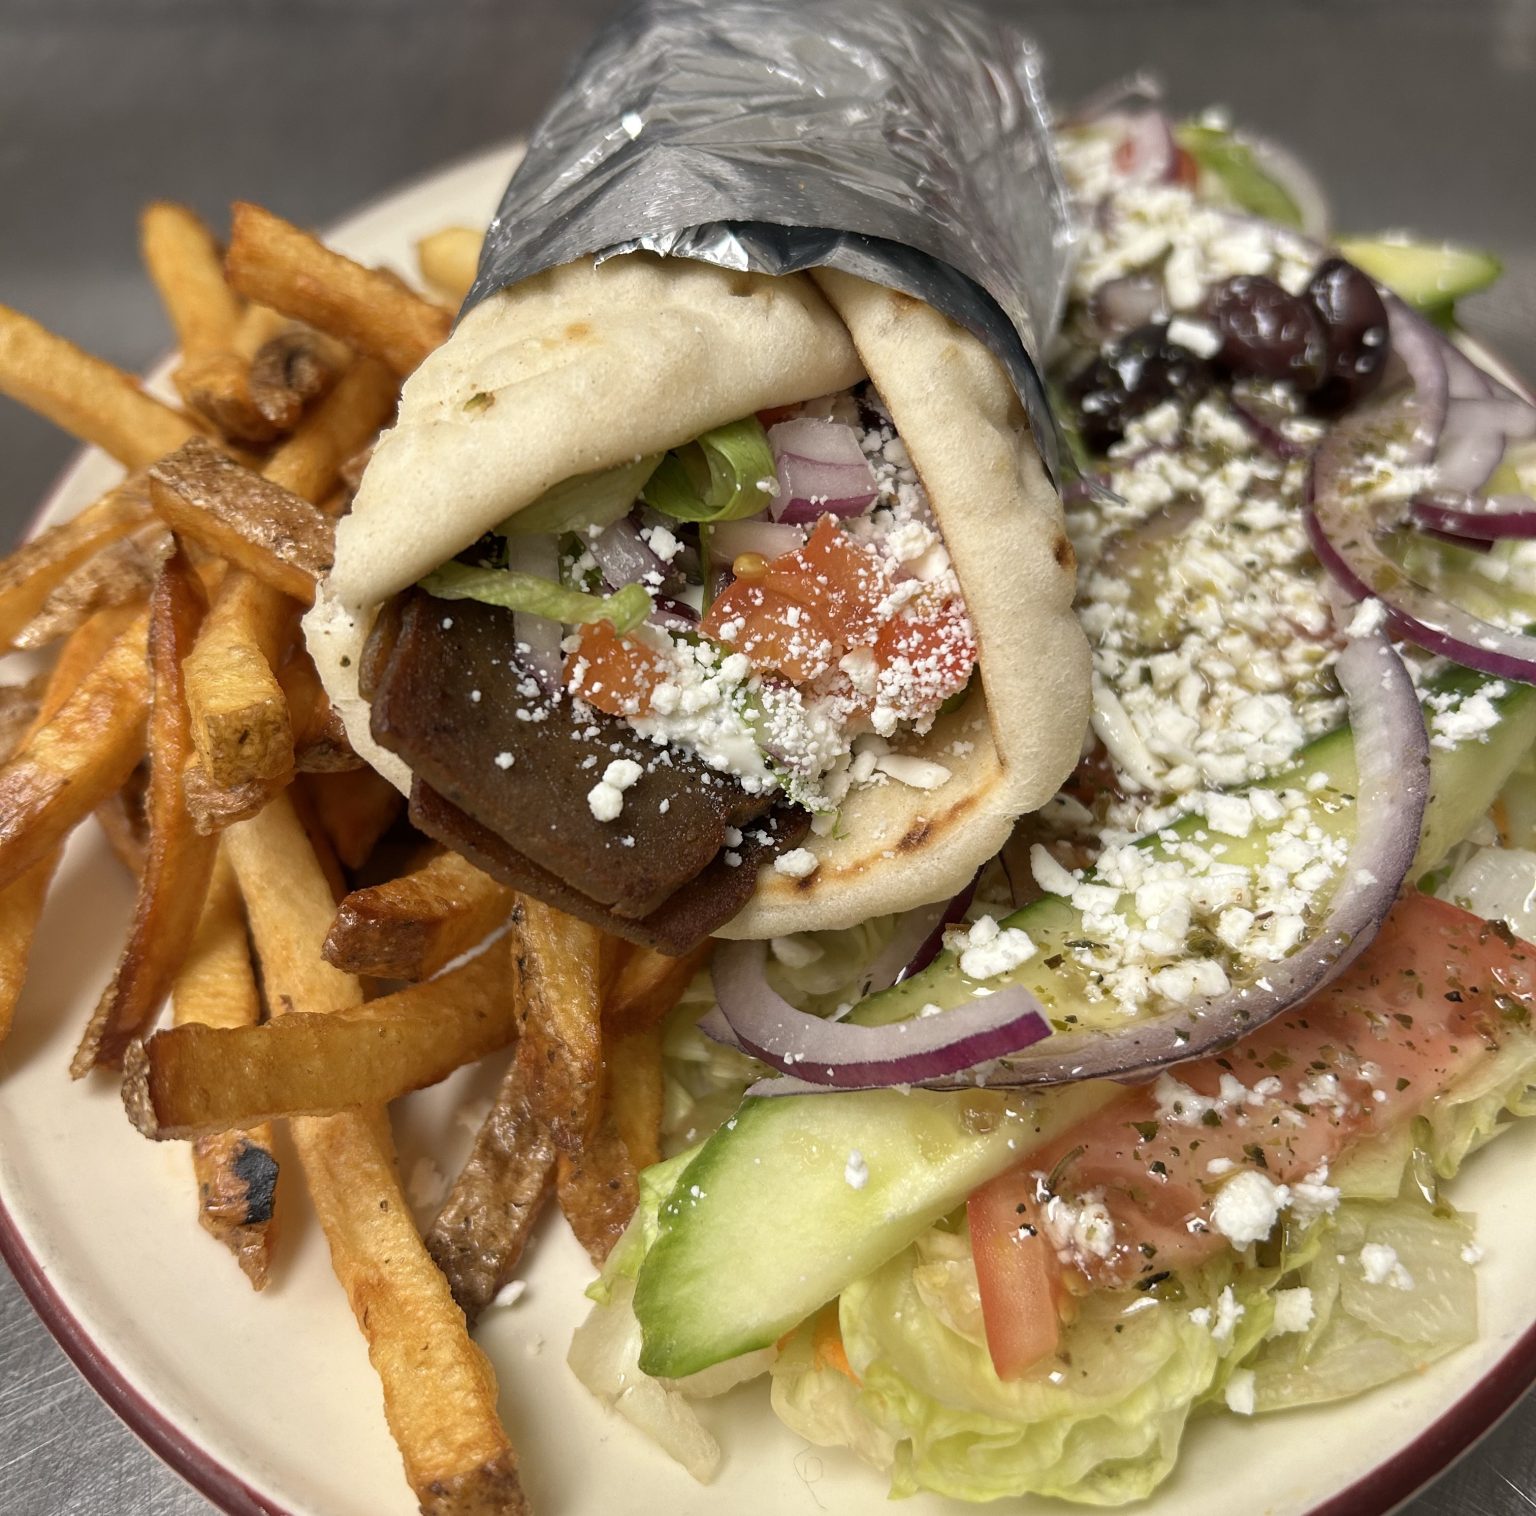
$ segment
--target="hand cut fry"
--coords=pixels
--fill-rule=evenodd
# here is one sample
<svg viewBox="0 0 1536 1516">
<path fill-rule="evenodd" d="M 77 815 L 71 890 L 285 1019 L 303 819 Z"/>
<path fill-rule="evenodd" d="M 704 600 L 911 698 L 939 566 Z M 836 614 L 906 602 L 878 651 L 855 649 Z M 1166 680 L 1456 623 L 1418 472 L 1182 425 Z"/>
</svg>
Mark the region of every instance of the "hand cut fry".
<svg viewBox="0 0 1536 1516">
<path fill-rule="evenodd" d="M 495 1380 L 489 1364 L 471 1339 L 446 1283 L 422 1245 L 399 1185 L 387 1120 L 379 1107 L 332 1116 L 294 1118 L 291 1128 L 318 1218 L 329 1242 L 333 1268 L 346 1291 L 383 1387 L 386 1416 L 403 1458 L 406 1475 L 427 1516 L 518 1516 L 525 1511 L 515 1454 L 497 1417 Z M 300 1005 L 315 1013 L 348 1009 L 362 1002 L 358 981 L 323 962 L 319 949 L 333 913 L 328 888 L 286 795 L 278 797 L 262 814 L 228 833 L 230 853 L 246 899 L 269 1004 L 276 1015 Z"/>
<path fill-rule="evenodd" d="M 73 827 L 123 784 L 142 754 L 148 704 L 148 675 L 145 657 L 148 615 L 141 611 L 114 641 L 55 715 L 37 729 L 0 771 L 0 890 L 12 883 L 34 865 L 52 853 Z"/>
<path fill-rule="evenodd" d="M 469 227 L 451 226 L 440 230 L 420 240 L 416 245 L 418 264 L 423 280 L 434 293 L 456 308 L 463 302 L 475 278 L 484 232 Z"/>
<path fill-rule="evenodd" d="M 552 1190 L 557 1151 L 547 1127 L 534 1113 L 531 1099 L 538 1055 L 526 1040 L 519 1047 L 493 1105 L 477 1135 L 473 1150 L 436 1219 L 426 1233 L 426 1246 L 471 1325 L 499 1291 L 513 1278 L 531 1232 Z"/>
<path fill-rule="evenodd" d="M 293 737 L 283 690 L 272 670 L 279 663 L 295 628 L 297 604 L 241 570 L 232 570 L 224 579 L 185 668 L 186 695 L 194 741 L 210 782 L 231 790 L 254 780 L 280 787 L 293 768 Z"/>
<path fill-rule="evenodd" d="M 260 447 L 280 435 L 281 429 L 263 414 L 252 391 L 250 362 L 234 352 L 217 351 L 184 360 L 174 374 L 175 385 L 187 407 L 208 422 L 215 431 L 233 443 Z"/>
<path fill-rule="evenodd" d="M 419 868 L 384 883 L 352 892 L 344 899 L 326 939 L 324 951 L 329 962 L 346 971 L 367 976 L 415 981 L 427 978 L 503 924 L 512 910 L 514 893 L 454 852 L 442 852 Z"/>
<path fill-rule="evenodd" d="M 349 870 L 357 870 L 367 863 L 378 843 L 403 812 L 404 798 L 387 779 L 368 768 L 352 773 L 307 775 L 304 785 L 318 821 L 341 863 Z"/>
<path fill-rule="evenodd" d="M 362 267 L 325 246 L 309 234 L 258 206 L 238 202 L 233 209 L 233 229 L 225 266 L 230 281 L 247 298 L 267 304 L 384 361 L 399 375 L 406 376 L 447 336 L 451 318 L 446 310 L 413 294 L 387 274 Z"/>
<path fill-rule="evenodd" d="M 224 278 L 220 249 L 210 230 L 196 214 L 185 206 L 163 201 L 147 205 L 140 218 L 140 245 L 142 258 L 174 328 L 183 359 L 230 350 L 241 315 L 241 303 Z"/>
<path fill-rule="evenodd" d="M 622 963 L 605 1000 L 604 1025 L 615 1034 L 641 1031 L 657 1025 L 677 1003 L 696 973 L 707 962 L 714 942 L 707 940 L 682 957 L 669 957 L 649 948 L 637 947 Z"/>
<path fill-rule="evenodd" d="M 518 1032 L 517 1000 L 505 942 L 498 942 L 476 958 L 440 978 L 346 1010 L 308 1015 L 300 1007 L 265 1025 L 232 1027 L 179 1026 L 133 1046 L 125 1059 L 124 1101 L 134 1125 L 147 1136 L 164 1139 L 196 1137 L 277 1117 L 326 1114 L 390 1100 L 440 1081 L 455 1069 L 513 1042 Z"/>
<path fill-rule="evenodd" d="M 70 520 L 50 528 L 0 562 L 0 652 L 16 646 L 16 638 L 42 610 L 49 597 L 74 573 L 108 545 L 121 540 L 152 521 L 146 480 L 140 475 L 124 482 Z"/>
<path fill-rule="evenodd" d="M 270 457 L 262 471 L 266 478 L 317 506 L 325 502 L 335 489 L 350 458 L 370 445 L 393 415 L 398 397 L 398 381 L 384 363 L 364 355 L 351 363 L 324 399 L 312 410 L 292 436 Z"/>
<path fill-rule="evenodd" d="M 103 360 L 89 354 L 14 310 L 0 305 L 0 392 L 22 403 L 81 440 L 101 447 L 132 470 L 144 467 L 199 432 L 197 427 L 186 417 L 145 393 L 136 379 Z"/>
<path fill-rule="evenodd" d="M 346 346 L 310 328 L 297 324 L 285 327 L 262 344 L 249 362 L 249 386 L 252 400 L 263 417 L 282 434 L 293 431 L 308 404 L 326 392 L 352 359 Z"/>
<path fill-rule="evenodd" d="M 364 766 L 352 747 L 339 713 L 331 703 L 312 660 L 303 646 L 296 646 L 277 674 L 288 708 L 293 737 L 295 769 L 300 773 L 327 774 L 358 770 Z"/>
<path fill-rule="evenodd" d="M 42 675 L 25 683 L 15 684 L 0 684 L 0 762 L 7 761 L 24 739 L 36 718 L 47 682 Z"/>
<path fill-rule="evenodd" d="M 606 1057 L 607 1099 L 615 1124 L 637 1170 L 653 1165 L 661 1160 L 660 1140 L 664 1106 L 664 1088 L 661 1032 L 659 1028 L 610 1039 Z"/>
<path fill-rule="evenodd" d="M 148 822 L 146 812 L 148 780 L 148 761 L 140 761 L 122 787 L 95 809 L 94 815 L 115 855 L 135 881 L 143 874 L 148 850 Z"/>
<path fill-rule="evenodd" d="M 602 1079 L 601 1004 L 597 978 L 601 936 L 599 930 L 529 896 L 520 896 L 512 914 L 512 932 L 523 986 L 525 1013 L 523 1036 L 536 1055 L 530 1098 L 534 1112 L 549 1128 L 558 1149 L 577 1153 L 596 1131 L 601 1108 Z"/>
<path fill-rule="evenodd" d="M 276 781 L 248 780 L 230 787 L 215 785 L 199 760 L 188 765 L 183 775 L 183 791 L 185 803 L 195 829 L 202 835 L 212 835 L 256 815 L 292 776 L 284 776 Z"/>
<path fill-rule="evenodd" d="M 575 1153 L 560 1152 L 557 1165 L 557 1195 L 562 1212 L 593 1263 L 600 1267 L 632 1218 L 638 1201 L 638 1176 L 636 1166 L 619 1134 L 611 1113 L 604 1113 L 593 1136 Z"/>
<path fill-rule="evenodd" d="M 20 650 L 39 650 L 67 636 L 98 610 L 111 606 L 146 602 L 161 567 L 173 548 L 171 535 L 157 520 L 106 546 L 72 572 L 50 594 L 37 614 L 17 632 L 13 645 Z"/>
<path fill-rule="evenodd" d="M 57 846 L 10 885 L 0 890 L 0 1042 L 8 1034 L 25 980 L 33 938 L 59 854 Z M 124 608 L 113 608 L 97 614 L 68 639 L 49 677 L 31 726 L 21 740 L 25 743 L 61 710 L 90 671 L 111 648 L 132 617 Z"/>
<path fill-rule="evenodd" d="M 194 829 L 182 796 L 182 773 L 193 751 L 183 693 L 182 665 L 208 607 L 201 584 L 185 553 L 179 551 L 163 568 L 151 601 L 148 644 L 153 704 L 148 729 L 150 777 L 147 805 L 149 849 L 137 896 L 134 920 L 113 977 L 87 1027 L 70 1068 L 77 1079 L 97 1065 L 116 1066 L 131 1038 L 145 1026 L 169 993 L 197 926 L 212 869 L 216 843 Z"/>
<path fill-rule="evenodd" d="M 205 439 L 194 439 L 149 469 L 150 496 L 157 513 L 179 535 L 241 567 L 278 590 L 303 603 L 312 603 L 317 579 L 329 569 L 334 555 L 334 526 L 316 507 L 269 479 L 241 466 Z"/>
<path fill-rule="evenodd" d="M 266 305 L 250 302 L 245 305 L 231 343 L 232 351 L 252 364 L 263 346 L 289 329 L 292 323 L 288 317 Z"/>
<path fill-rule="evenodd" d="M 260 1291 L 268 1281 L 275 1242 L 278 1169 L 272 1127 L 264 1122 L 245 1130 L 228 1130 L 194 1141 L 191 1154 L 198 1188 L 200 1225 L 229 1249 L 254 1288 Z M 248 944 L 243 905 L 232 867 L 222 853 L 216 862 L 205 903 L 189 952 L 173 990 L 173 1019 L 176 1026 L 253 1027 L 260 1021 L 261 1007 Z"/>
</svg>

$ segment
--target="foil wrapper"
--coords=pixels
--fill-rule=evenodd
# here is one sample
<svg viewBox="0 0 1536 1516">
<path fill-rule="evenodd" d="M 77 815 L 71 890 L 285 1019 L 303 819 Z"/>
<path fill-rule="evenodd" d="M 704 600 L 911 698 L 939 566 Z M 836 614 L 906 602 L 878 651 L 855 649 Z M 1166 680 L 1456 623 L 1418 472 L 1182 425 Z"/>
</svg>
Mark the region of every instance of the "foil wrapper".
<svg viewBox="0 0 1536 1516">
<path fill-rule="evenodd" d="M 1046 398 L 1037 361 L 1060 316 L 1074 237 L 1072 208 L 1054 158 L 1036 48 L 1014 25 L 969 6 L 913 0 L 641 0 L 599 34 L 536 129 L 489 230 L 465 310 L 496 290 L 573 259 L 643 249 L 771 275 L 830 265 L 924 300 L 973 332 L 1003 362 L 1026 408 L 1047 465 L 1059 480 L 1064 453 Z"/>
</svg>

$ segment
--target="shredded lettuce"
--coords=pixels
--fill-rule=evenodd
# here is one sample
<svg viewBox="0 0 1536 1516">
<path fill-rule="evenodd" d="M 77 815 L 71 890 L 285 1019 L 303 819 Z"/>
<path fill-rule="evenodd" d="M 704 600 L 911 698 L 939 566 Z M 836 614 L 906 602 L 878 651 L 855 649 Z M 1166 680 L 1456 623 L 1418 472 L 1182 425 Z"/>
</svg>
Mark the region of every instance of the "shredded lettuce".
<svg viewBox="0 0 1536 1516">
<path fill-rule="evenodd" d="M 775 463 L 765 429 L 753 416 L 704 433 L 696 442 L 666 454 L 642 492 L 646 504 L 675 520 L 707 523 L 740 519 L 759 514 L 777 491 Z"/>
<path fill-rule="evenodd" d="M 658 453 L 606 470 L 576 476 L 556 484 L 524 509 L 508 517 L 495 530 L 500 537 L 536 533 L 559 533 L 609 525 L 629 512 L 663 458 Z"/>
<path fill-rule="evenodd" d="M 564 623 L 585 624 L 608 620 L 619 633 L 629 632 L 644 621 L 653 608 L 650 596 L 642 586 L 633 583 L 609 596 L 588 595 L 539 576 L 501 569 L 477 568 L 451 561 L 425 577 L 420 586 L 430 594 L 442 599 L 472 599 L 516 611 L 530 613 Z"/>
</svg>

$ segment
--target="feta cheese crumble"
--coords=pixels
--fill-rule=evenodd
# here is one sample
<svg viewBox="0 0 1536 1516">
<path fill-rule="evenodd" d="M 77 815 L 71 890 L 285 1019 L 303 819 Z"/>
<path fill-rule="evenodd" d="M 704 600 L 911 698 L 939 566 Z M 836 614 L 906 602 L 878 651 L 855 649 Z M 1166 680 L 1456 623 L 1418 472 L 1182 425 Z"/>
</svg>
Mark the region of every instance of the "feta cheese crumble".
<svg viewBox="0 0 1536 1516">
<path fill-rule="evenodd" d="M 1010 972 L 1034 956 L 1036 945 L 1024 930 L 1014 927 L 1002 928 L 993 916 L 983 915 L 968 928 L 947 934 L 947 945 L 957 953 L 961 972 L 971 979 L 985 980 Z"/>
<path fill-rule="evenodd" d="M 1240 1250 L 1269 1237 L 1290 1195 L 1288 1187 L 1274 1183 L 1256 1170 L 1243 1170 L 1228 1180 L 1217 1193 L 1212 1206 L 1212 1225 Z"/>
<path fill-rule="evenodd" d="M 869 1174 L 867 1163 L 860 1151 L 856 1149 L 849 1152 L 845 1166 L 844 1177 L 848 1186 L 856 1190 L 862 1190 L 868 1182 Z"/>
<path fill-rule="evenodd" d="M 815 872 L 819 862 L 815 854 L 806 848 L 797 848 L 781 854 L 774 860 L 775 873 L 794 879 L 803 879 Z"/>
<path fill-rule="evenodd" d="M 1386 1285 L 1394 1289 L 1406 1291 L 1414 1289 L 1414 1280 L 1399 1260 L 1396 1250 L 1389 1245 L 1369 1242 L 1361 1247 L 1359 1255 L 1360 1266 L 1367 1283 L 1377 1286 Z"/>
</svg>

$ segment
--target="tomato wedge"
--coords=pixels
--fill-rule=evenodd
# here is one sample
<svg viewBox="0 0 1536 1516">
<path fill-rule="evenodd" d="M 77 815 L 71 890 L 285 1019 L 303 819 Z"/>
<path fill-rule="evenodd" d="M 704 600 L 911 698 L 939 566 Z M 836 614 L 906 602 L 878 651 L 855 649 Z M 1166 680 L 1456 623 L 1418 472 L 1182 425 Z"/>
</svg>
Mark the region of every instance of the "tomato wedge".
<svg viewBox="0 0 1536 1516">
<path fill-rule="evenodd" d="M 1056 1323 L 1018 1320 L 1019 1312 L 1044 1312 L 1056 1268 L 1068 1293 L 1095 1286 L 1118 1287 L 1200 1262 L 1230 1243 L 1212 1224 L 1212 1204 L 1221 1186 L 1243 1170 L 1256 1170 L 1277 1185 L 1304 1182 L 1356 1143 L 1409 1122 L 1431 1098 L 1496 1049 L 1512 1024 L 1527 1024 L 1536 996 L 1536 950 L 1476 916 L 1428 896 L 1413 894 L 1398 903 L 1372 946 L 1337 983 L 1217 1057 L 1182 1065 L 1152 1086 L 1135 1087 L 1052 1144 L 971 1195 L 968 1214 L 989 1347 L 999 1377 L 1015 1378 L 1055 1349 Z M 1082 1217 L 1084 1205 L 1102 1209 L 1112 1223 L 1089 1248 L 1062 1238 L 1061 1217 Z M 1024 1227 L 1053 1240 L 1041 1248 Z"/>
<path fill-rule="evenodd" d="M 595 708 L 614 716 L 634 716 L 648 713 L 655 688 L 666 679 L 666 664 L 659 654 L 634 639 L 618 634 L 610 621 L 602 620 L 578 627 L 579 647 L 566 658 L 563 671 L 566 688 Z"/>
</svg>

